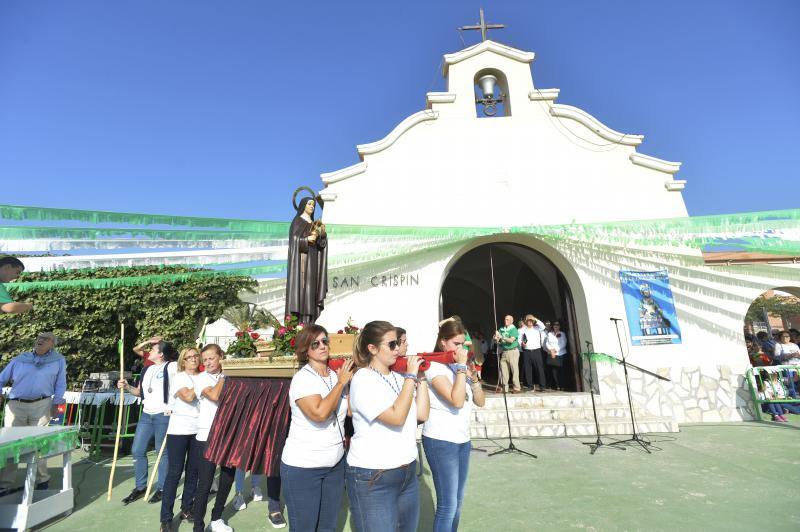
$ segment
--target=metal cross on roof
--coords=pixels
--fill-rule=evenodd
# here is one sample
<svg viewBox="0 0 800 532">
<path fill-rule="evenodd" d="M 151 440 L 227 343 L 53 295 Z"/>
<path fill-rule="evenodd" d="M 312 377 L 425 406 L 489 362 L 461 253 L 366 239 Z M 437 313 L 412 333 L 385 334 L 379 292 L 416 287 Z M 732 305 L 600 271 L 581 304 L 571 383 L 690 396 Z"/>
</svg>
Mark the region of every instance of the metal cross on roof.
<svg viewBox="0 0 800 532">
<path fill-rule="evenodd" d="M 482 41 L 487 41 L 487 31 L 490 29 L 501 29 L 505 28 L 505 24 L 486 24 L 484 16 L 484 12 L 482 8 L 480 8 L 480 21 L 479 25 L 463 26 L 458 29 L 461 30 L 481 30 Z"/>
</svg>

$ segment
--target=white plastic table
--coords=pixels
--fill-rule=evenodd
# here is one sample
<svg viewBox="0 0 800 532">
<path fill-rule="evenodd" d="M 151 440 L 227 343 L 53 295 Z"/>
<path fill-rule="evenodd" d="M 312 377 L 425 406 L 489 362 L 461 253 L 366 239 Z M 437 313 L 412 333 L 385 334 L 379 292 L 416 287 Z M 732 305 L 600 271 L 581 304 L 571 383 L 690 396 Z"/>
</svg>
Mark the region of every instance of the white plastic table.
<svg viewBox="0 0 800 532">
<path fill-rule="evenodd" d="M 25 489 L 0 497 L 0 528 L 10 528 L 22 531 L 42 523 L 59 515 L 72 513 L 74 505 L 72 482 L 71 455 L 77 440 L 77 427 L 48 426 L 46 427 L 20 427 L 0 428 L 0 468 L 7 462 L 26 464 Z M 37 464 L 39 460 L 59 455 L 63 457 L 63 480 L 61 489 L 35 490 Z"/>
</svg>

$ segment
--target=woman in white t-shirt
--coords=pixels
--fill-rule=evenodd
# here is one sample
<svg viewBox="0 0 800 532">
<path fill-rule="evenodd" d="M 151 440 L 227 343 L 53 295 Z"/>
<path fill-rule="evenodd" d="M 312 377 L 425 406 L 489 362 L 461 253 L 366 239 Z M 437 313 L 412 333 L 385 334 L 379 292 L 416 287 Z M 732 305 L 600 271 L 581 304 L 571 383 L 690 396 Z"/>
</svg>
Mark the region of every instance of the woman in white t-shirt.
<svg viewBox="0 0 800 532">
<path fill-rule="evenodd" d="M 354 359 L 358 370 L 351 380 L 349 401 L 355 431 L 347 457 L 346 481 L 351 513 L 351 525 L 356 532 L 378 532 L 389 530 L 400 532 L 411 532 L 417 529 L 419 517 L 419 494 L 418 481 L 415 473 L 417 456 L 416 429 L 418 423 L 427 420 L 429 412 L 428 382 L 419 378 L 420 357 L 408 356 L 406 373 L 400 374 L 390 370 L 399 353 L 397 333 L 393 324 L 383 321 L 372 321 L 365 326 L 356 340 Z"/>
<path fill-rule="evenodd" d="M 468 353 L 464 345 L 466 331 L 461 321 L 450 317 L 440 324 L 434 351 L 449 351 L 455 353 L 455 363 L 450 365 L 432 362 L 425 374 L 431 386 L 430 403 L 430 415 L 423 428 L 422 442 L 433 478 L 437 501 L 433 529 L 436 532 L 457 530 L 468 470 L 471 446 L 470 435 L 470 421 L 473 405 L 484 406 L 485 396 L 475 371 L 467 365 Z"/>
<path fill-rule="evenodd" d="M 336 373 L 328 368 L 329 342 L 327 331 L 319 325 L 313 324 L 305 327 L 296 337 L 296 355 L 301 367 L 292 379 L 289 391 L 291 410 L 290 430 L 285 443 L 280 464 L 281 487 L 287 505 L 290 530 L 303 531 L 336 531 L 344 488 L 344 422 L 347 412 L 345 397 L 346 389 L 352 375 L 353 360 L 347 360 Z"/>
<path fill-rule="evenodd" d="M 144 496 L 146 490 L 148 475 L 148 461 L 146 455 L 150 442 L 154 440 L 155 448 L 159 450 L 166 435 L 169 419 L 169 384 L 178 371 L 175 362 L 179 354 L 173 345 L 162 340 L 152 345 L 147 359 L 154 364 L 145 368 L 136 385 L 132 386 L 124 379 L 118 380 L 118 387 L 142 399 L 142 411 L 138 420 L 131 450 L 134 461 L 135 486 L 131 493 L 121 501 L 126 505 Z M 157 491 L 151 496 L 150 503 L 160 502 L 168 468 L 168 458 L 163 456 L 158 468 Z"/>
<path fill-rule="evenodd" d="M 563 390 L 567 380 L 567 376 L 565 362 L 567 359 L 567 335 L 561 329 L 559 321 L 552 322 L 552 330 L 548 332 L 545 340 L 546 360 L 546 364 L 550 369 L 552 382 L 556 390 Z"/>
<path fill-rule="evenodd" d="M 171 412 L 168 425 L 166 449 L 169 467 L 164 485 L 160 519 L 162 530 L 172 530 L 173 507 L 181 474 L 186 471 L 181 507 L 180 520 L 186 519 L 191 516 L 198 477 L 197 463 L 195 459 L 197 452 L 196 445 L 197 421 L 199 414 L 199 402 L 194 389 L 200 363 L 198 349 L 191 347 L 182 350 L 177 362 L 178 372 L 170 383 L 170 400 Z"/>
<path fill-rule="evenodd" d="M 774 359 L 777 364 L 794 365 L 800 365 L 800 347 L 791 341 L 791 334 L 787 331 L 780 332 L 779 341 L 780 342 L 775 344 L 774 353 Z"/>
</svg>

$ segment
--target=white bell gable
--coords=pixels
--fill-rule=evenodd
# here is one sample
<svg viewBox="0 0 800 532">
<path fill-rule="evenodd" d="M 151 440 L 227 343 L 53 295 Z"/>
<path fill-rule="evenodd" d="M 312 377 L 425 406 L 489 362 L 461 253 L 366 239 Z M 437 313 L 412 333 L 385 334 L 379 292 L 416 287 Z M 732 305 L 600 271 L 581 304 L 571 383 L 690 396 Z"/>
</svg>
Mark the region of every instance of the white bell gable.
<svg viewBox="0 0 800 532">
<path fill-rule="evenodd" d="M 673 179 L 681 164 L 662 160 L 636 152 L 644 136 L 617 132 L 579 108 L 555 103 L 559 90 L 535 88 L 530 67 L 535 55 L 488 40 L 444 57 L 443 74 L 447 80 L 447 92 L 427 93 L 427 108 L 406 118 L 381 140 L 357 146 L 360 162 L 350 167 L 320 175 L 324 183 L 325 219 L 327 223 L 405 226 L 508 226 L 595 222 L 682 217 L 688 214 L 681 194 L 685 181 Z M 480 117 L 475 102 L 475 82 L 481 73 L 492 73 L 498 76 L 500 88 L 506 95 L 507 116 Z"/>
</svg>

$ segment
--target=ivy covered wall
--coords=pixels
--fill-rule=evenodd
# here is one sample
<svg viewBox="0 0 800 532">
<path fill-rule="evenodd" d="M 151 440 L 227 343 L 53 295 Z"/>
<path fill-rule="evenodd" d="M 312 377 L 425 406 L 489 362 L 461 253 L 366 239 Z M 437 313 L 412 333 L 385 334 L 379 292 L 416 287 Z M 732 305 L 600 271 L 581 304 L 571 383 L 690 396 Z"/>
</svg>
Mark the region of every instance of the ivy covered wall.
<svg viewBox="0 0 800 532">
<path fill-rule="evenodd" d="M 125 353 L 126 369 L 130 367 L 136 356 L 131 349 L 135 344 L 154 335 L 160 335 L 178 347 L 193 344 L 204 320 L 214 321 L 220 317 L 225 308 L 239 303 L 238 293 L 256 288 L 256 281 L 246 276 L 214 275 L 207 270 L 177 266 L 146 266 L 103 268 L 23 273 L 18 282 L 89 280 L 93 282 L 72 287 L 67 283 L 44 283 L 40 286 L 19 290 L 11 283 L 6 285 L 14 300 L 33 302 L 34 310 L 22 315 L 0 315 L 0 367 L 4 367 L 11 358 L 22 352 L 31 350 L 36 336 L 40 331 L 53 331 L 61 340 L 57 349 L 67 358 L 68 389 L 78 389 L 91 372 L 118 370 L 117 342 L 122 321 L 126 325 Z M 145 276 L 149 282 L 141 282 Z"/>
</svg>

